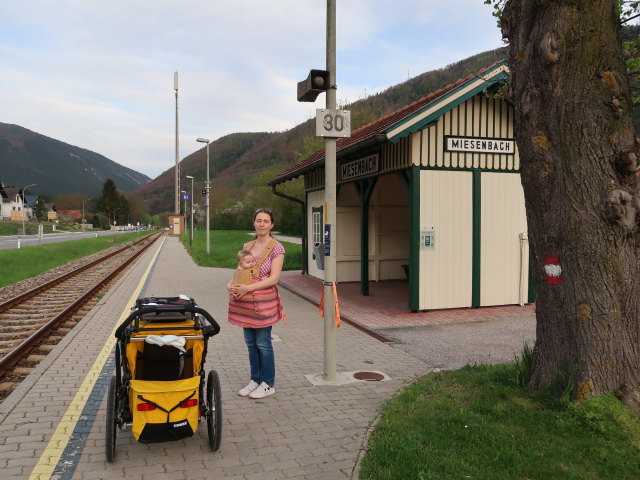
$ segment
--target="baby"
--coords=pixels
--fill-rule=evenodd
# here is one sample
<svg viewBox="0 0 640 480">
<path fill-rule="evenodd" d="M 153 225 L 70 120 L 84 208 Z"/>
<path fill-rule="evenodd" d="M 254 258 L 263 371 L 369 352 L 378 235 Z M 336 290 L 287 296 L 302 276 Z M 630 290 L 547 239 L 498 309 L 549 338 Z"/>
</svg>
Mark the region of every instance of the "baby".
<svg viewBox="0 0 640 480">
<path fill-rule="evenodd" d="M 240 250 L 237 255 L 237 259 L 238 267 L 234 272 L 231 284 L 240 284 L 247 285 L 259 280 L 258 272 L 252 270 L 258 270 L 253 268 L 256 264 L 256 260 L 253 254 L 247 250 Z"/>
</svg>

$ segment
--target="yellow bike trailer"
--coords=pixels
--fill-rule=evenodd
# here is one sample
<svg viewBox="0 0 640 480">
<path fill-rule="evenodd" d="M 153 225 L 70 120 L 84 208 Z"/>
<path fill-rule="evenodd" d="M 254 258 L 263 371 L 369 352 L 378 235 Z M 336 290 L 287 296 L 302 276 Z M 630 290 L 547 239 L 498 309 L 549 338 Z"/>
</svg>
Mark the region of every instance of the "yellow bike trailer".
<svg viewBox="0 0 640 480">
<path fill-rule="evenodd" d="M 200 422 L 206 417 L 210 449 L 215 452 L 220 446 L 222 413 L 221 406 L 221 389 L 218 375 L 215 370 L 209 370 L 205 384 L 204 362 L 206 358 L 208 338 L 219 333 L 220 327 L 210 314 L 197 306 L 193 299 L 182 296 L 154 298 L 150 297 L 138 299 L 129 316 L 116 330 L 115 373 L 111 380 L 107 396 L 106 429 L 106 458 L 109 463 L 115 459 L 116 427 L 123 431 L 129 424 L 135 439 L 143 443 L 152 443 L 179 440 L 194 435 Z"/>
</svg>

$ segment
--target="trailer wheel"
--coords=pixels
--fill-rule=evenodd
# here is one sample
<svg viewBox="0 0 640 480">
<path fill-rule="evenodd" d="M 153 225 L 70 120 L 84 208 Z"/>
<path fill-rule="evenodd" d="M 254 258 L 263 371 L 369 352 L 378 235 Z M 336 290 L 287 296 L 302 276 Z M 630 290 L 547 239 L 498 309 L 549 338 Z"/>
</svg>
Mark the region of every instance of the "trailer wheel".
<svg viewBox="0 0 640 480">
<path fill-rule="evenodd" d="M 115 416 L 117 399 L 116 398 L 117 391 L 116 382 L 116 377 L 113 376 L 110 382 L 107 395 L 106 422 L 106 431 L 105 446 L 106 462 L 112 462 L 115 457 L 116 429 L 116 420 Z"/>
<path fill-rule="evenodd" d="M 212 451 L 218 451 L 221 440 L 222 417 L 221 396 L 221 388 L 218 373 L 214 370 L 209 371 L 206 387 L 207 405 L 207 423 L 209 444 Z"/>
</svg>

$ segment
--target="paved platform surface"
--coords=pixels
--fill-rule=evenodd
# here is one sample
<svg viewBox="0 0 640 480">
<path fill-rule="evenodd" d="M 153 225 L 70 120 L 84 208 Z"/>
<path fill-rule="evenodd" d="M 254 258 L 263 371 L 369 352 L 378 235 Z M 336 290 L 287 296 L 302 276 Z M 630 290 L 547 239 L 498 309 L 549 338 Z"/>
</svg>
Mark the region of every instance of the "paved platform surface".
<svg viewBox="0 0 640 480">
<path fill-rule="evenodd" d="M 408 308 L 408 282 L 399 280 L 369 283 L 369 296 L 360 295 L 360 282 L 339 283 L 337 287 L 341 316 L 351 324 L 402 350 L 423 361 L 431 367 L 439 369 L 456 369 L 468 364 L 508 362 L 521 355 L 525 343 L 532 347 L 535 341 L 535 305 L 492 307 L 438 310 L 423 312 L 410 312 Z M 318 305 L 322 289 L 322 280 L 295 272 L 284 272 L 280 284 L 291 291 Z"/>
<path fill-rule="evenodd" d="M 175 237 L 166 237 L 162 245 L 151 249 L 52 352 L 12 395 L 0 405 L 0 477 L 4 479 L 179 479 L 190 480 L 207 478 L 252 480 L 289 479 L 327 480 L 357 478 L 357 467 L 367 436 L 383 402 L 416 377 L 433 369 L 431 365 L 346 323 L 337 331 L 337 372 L 378 371 L 387 375 L 389 380 L 378 382 L 356 382 L 343 385 L 312 385 L 305 375 L 321 374 L 323 369 L 323 323 L 314 305 L 298 295 L 282 288 L 282 297 L 289 319 L 286 325 L 274 327 L 277 376 L 275 395 L 259 401 L 240 397 L 235 392 L 249 381 L 248 362 L 241 329 L 226 324 L 227 299 L 224 287 L 231 277 L 231 270 L 197 267 Z M 136 442 L 129 431 L 118 432 L 115 463 L 106 463 L 104 453 L 106 387 L 113 371 L 113 330 L 128 312 L 137 295 L 190 295 L 220 322 L 223 331 L 210 340 L 206 368 L 218 370 L 222 386 L 223 428 L 221 449 L 211 453 L 203 423 L 194 437 L 176 442 L 145 445 Z M 348 305 L 343 304 L 344 313 L 351 316 Z"/>
</svg>

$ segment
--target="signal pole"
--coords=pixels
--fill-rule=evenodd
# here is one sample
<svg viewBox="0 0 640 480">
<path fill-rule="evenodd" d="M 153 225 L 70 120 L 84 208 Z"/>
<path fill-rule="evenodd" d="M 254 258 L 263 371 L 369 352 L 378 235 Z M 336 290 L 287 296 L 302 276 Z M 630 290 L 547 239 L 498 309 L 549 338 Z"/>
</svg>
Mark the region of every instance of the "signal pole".
<svg viewBox="0 0 640 480">
<path fill-rule="evenodd" d="M 350 112 L 346 110 L 336 111 L 336 0 L 327 0 L 326 66 L 326 70 L 312 69 L 307 78 L 297 84 L 297 99 L 301 102 L 314 102 L 320 93 L 326 92 L 326 109 L 316 109 L 316 135 L 325 137 L 325 178 L 324 259 L 324 280 L 323 284 L 324 306 L 324 364 L 323 381 L 328 382 L 336 382 L 336 324 L 335 311 L 336 299 L 334 293 L 334 287 L 336 280 L 336 243 L 337 233 L 336 196 L 337 174 L 336 161 L 337 137 L 350 137 Z"/>
<path fill-rule="evenodd" d="M 178 74 L 177 70 L 174 74 L 175 105 L 175 203 L 174 208 L 176 216 L 180 214 L 180 179 L 179 156 L 179 147 L 178 124 Z"/>
<path fill-rule="evenodd" d="M 323 379 L 328 382 L 336 381 L 336 334 L 335 313 L 335 302 L 333 286 L 336 280 L 336 164 L 336 147 L 337 137 L 325 137 L 325 195 L 326 215 L 325 228 L 324 291 L 324 366 Z M 326 108 L 330 111 L 336 110 L 336 0 L 327 0 L 326 65 L 326 69 L 329 73 L 329 87 L 326 93 Z"/>
</svg>

